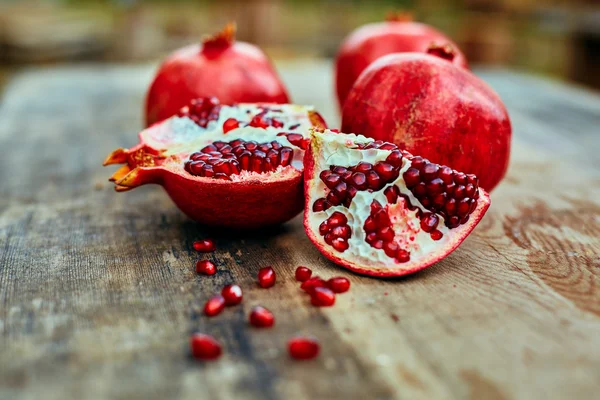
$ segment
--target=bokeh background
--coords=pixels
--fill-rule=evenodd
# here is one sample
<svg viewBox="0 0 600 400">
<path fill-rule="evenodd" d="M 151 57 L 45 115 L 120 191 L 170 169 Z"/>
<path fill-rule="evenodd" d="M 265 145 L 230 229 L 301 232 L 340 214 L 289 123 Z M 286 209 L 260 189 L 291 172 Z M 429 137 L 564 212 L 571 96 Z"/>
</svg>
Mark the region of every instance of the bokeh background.
<svg viewBox="0 0 600 400">
<path fill-rule="evenodd" d="M 275 61 L 293 58 L 333 58 L 340 42 L 350 31 L 364 23 L 382 20 L 388 12 L 408 11 L 418 20 L 431 24 L 450 35 L 461 47 L 473 65 L 479 64 L 510 67 L 600 89 L 600 2 L 596 0 L 359 0 L 136 0 L 69 0 L 21 1 L 0 0 L 0 89 L 15 71 L 31 65 L 50 65 L 87 62 L 126 63 L 156 62 L 173 49 L 198 40 L 205 34 L 217 31 L 228 21 L 237 21 L 238 38 L 261 45 Z"/>
</svg>

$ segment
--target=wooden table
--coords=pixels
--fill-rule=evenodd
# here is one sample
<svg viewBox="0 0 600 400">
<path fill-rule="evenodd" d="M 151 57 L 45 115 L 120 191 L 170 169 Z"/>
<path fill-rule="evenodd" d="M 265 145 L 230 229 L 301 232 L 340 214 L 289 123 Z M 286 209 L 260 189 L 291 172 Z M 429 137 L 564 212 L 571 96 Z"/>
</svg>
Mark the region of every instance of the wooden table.
<svg viewBox="0 0 600 400">
<path fill-rule="evenodd" d="M 277 230 L 246 235 L 217 235 L 218 249 L 212 256 L 220 272 L 213 278 L 197 277 L 192 268 L 199 255 L 190 248 L 193 241 L 214 233 L 184 218 L 159 187 L 146 187 L 118 195 L 106 180 L 114 168 L 101 168 L 103 157 L 116 147 L 134 145 L 141 118 L 141 100 L 153 67 L 85 67 L 27 71 L 9 83 L 0 106 L 0 399 L 160 399 L 371 399 L 597 399 L 600 392 L 600 122 L 600 97 L 582 90 L 505 71 L 480 71 L 507 103 L 514 125 L 514 149 L 509 175 L 492 194 L 492 207 L 479 226 L 457 251 L 430 269 L 403 279 L 381 280 L 353 275 L 325 260 L 307 239 L 298 218 Z M 316 105 L 334 126 L 337 122 L 332 94 L 322 88 L 332 87 L 330 63 L 298 62 L 279 65 L 296 101 Z M 323 276 L 344 275 L 352 280 L 351 292 L 339 296 L 335 308 L 313 308 L 292 277 L 297 265 L 307 265 Z M 245 303 L 209 320 L 197 310 L 209 296 L 231 281 L 245 289 Z M 195 362 L 188 354 L 188 335 L 197 329 L 222 339 L 226 356 L 214 363 Z M 296 332 L 316 335 L 322 343 L 322 354 L 314 361 L 293 362 L 284 350 L 287 339 Z M 257 303 L 272 309 L 278 318 L 275 329 L 259 331 L 247 327 L 247 311 Z M 280 276 L 276 287 L 267 291 L 254 284 L 258 268 L 272 264 Z"/>
</svg>

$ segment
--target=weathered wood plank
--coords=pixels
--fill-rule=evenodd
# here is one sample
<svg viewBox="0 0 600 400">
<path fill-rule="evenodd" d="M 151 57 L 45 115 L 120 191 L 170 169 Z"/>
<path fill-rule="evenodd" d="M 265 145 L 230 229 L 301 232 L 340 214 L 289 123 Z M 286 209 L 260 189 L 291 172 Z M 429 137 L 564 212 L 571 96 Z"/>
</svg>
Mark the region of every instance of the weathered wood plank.
<svg viewBox="0 0 600 400">
<path fill-rule="evenodd" d="M 277 229 L 250 235 L 211 231 L 185 219 L 158 187 L 147 187 L 119 196 L 105 183 L 110 171 L 99 166 L 104 156 L 115 147 L 133 145 L 140 122 L 140 104 L 152 67 L 88 67 L 26 72 L 10 84 L 0 106 L 0 237 L 0 398 L 144 398 L 275 398 L 356 398 L 459 399 L 594 398 L 600 387 L 600 187 L 597 128 L 600 117 L 600 98 L 580 90 L 503 71 L 482 71 L 482 75 L 502 94 L 513 117 L 515 140 L 509 176 L 493 194 L 489 215 L 457 251 L 435 266 L 411 277 L 385 281 L 351 275 L 325 260 L 305 237 L 299 218 Z M 331 86 L 331 67 L 328 63 L 298 62 L 280 66 L 296 102 L 316 104 L 333 126 L 338 122 L 332 94 L 322 89 Z M 330 309 L 314 309 L 299 292 L 292 276 L 296 265 L 309 265 L 322 276 L 341 275 L 350 277 L 353 287 Z M 209 321 L 197 311 L 203 301 L 225 284 L 235 281 L 245 287 L 245 304 Z M 198 329 L 221 337 L 227 353 L 217 364 L 201 365 L 187 357 L 187 334 Z M 291 362 L 285 352 L 285 340 L 297 332 L 316 334 L 324 345 L 321 358 L 307 363 Z M 220 267 L 216 277 L 203 280 L 192 271 L 198 256 L 190 247 L 193 239 L 215 235 L 220 248 L 210 256 Z M 247 311 L 258 303 L 276 312 L 276 329 L 258 332 L 246 327 Z M 258 268 L 272 264 L 280 274 L 276 289 L 264 290 L 253 285 Z"/>
</svg>

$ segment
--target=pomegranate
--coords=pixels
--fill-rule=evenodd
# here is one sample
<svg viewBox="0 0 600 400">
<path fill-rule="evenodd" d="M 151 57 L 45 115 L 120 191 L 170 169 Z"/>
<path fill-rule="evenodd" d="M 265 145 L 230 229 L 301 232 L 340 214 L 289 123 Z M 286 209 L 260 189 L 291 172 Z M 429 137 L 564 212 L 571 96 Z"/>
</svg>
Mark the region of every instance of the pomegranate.
<svg viewBox="0 0 600 400">
<path fill-rule="evenodd" d="M 353 85 L 364 69 L 377 59 L 387 54 L 408 52 L 427 53 L 439 54 L 455 65 L 464 68 L 468 68 L 467 60 L 454 43 L 442 33 L 425 24 L 413 22 L 410 17 L 403 15 L 392 15 L 384 22 L 368 24 L 353 31 L 343 42 L 336 57 L 336 86 L 339 105 L 341 109 Z"/>
<path fill-rule="evenodd" d="M 335 303 L 335 293 L 330 289 L 326 287 L 315 287 L 311 294 L 311 303 L 316 306 L 323 307 L 333 306 Z"/>
<path fill-rule="evenodd" d="M 264 105 L 242 104 L 231 106 L 220 105 L 217 99 L 197 99 L 181 110 L 180 114 L 140 132 L 140 144 L 130 149 L 118 149 L 110 154 L 103 164 L 125 164 L 109 179 L 115 182 L 117 192 L 126 191 L 145 184 L 155 183 L 163 186 L 176 205 L 192 219 L 210 225 L 247 229 L 282 223 L 297 215 L 302 209 L 303 173 L 303 156 L 308 140 L 305 136 L 309 127 L 325 127 L 324 121 L 312 108 L 293 105 Z M 224 132 L 223 124 L 232 118 L 236 119 L 241 127 Z M 200 251 L 209 251 L 214 247 L 200 241 L 194 248 Z"/>
<path fill-rule="evenodd" d="M 268 266 L 260 269 L 257 276 L 259 286 L 263 288 L 269 288 L 275 285 L 276 279 L 276 274 L 272 267 Z"/>
<path fill-rule="evenodd" d="M 221 290 L 221 295 L 224 299 L 225 305 L 230 306 L 240 304 L 243 298 L 242 288 L 238 285 L 227 285 Z"/>
<path fill-rule="evenodd" d="M 321 287 L 327 287 L 327 283 L 324 280 L 317 276 L 314 276 L 305 281 L 301 284 L 300 288 L 307 293 L 312 295 L 312 294 L 316 288 Z"/>
<path fill-rule="evenodd" d="M 500 98 L 488 85 L 471 73 L 435 56 L 422 54 L 406 53 L 387 55 L 377 60 L 366 69 L 354 85 L 345 103 L 342 118 L 342 130 L 361 134 L 379 140 L 392 142 L 401 148 L 457 170 L 478 176 L 482 188 L 488 191 L 493 189 L 505 174 L 509 160 L 511 136 L 511 126 L 508 114 Z"/>
<path fill-rule="evenodd" d="M 216 269 L 215 264 L 208 260 L 199 260 L 196 264 L 196 272 L 200 274 L 210 275 L 214 275 L 216 273 Z"/>
<path fill-rule="evenodd" d="M 262 328 L 267 327 L 272 327 L 275 321 L 274 316 L 269 310 L 261 306 L 257 306 L 252 309 L 250 314 L 249 319 L 250 324 L 256 327 Z"/>
<path fill-rule="evenodd" d="M 205 315 L 210 317 L 215 316 L 221 313 L 225 306 L 225 299 L 222 295 L 217 295 L 212 297 L 205 303 L 204 310 Z"/>
<path fill-rule="evenodd" d="M 298 266 L 295 272 L 295 276 L 296 280 L 300 282 L 304 282 L 310 278 L 312 274 L 312 272 L 309 268 L 302 266 Z"/>
<path fill-rule="evenodd" d="M 213 240 L 211 239 L 204 239 L 202 240 L 196 241 L 193 243 L 193 247 L 195 251 L 202 252 L 212 252 L 216 250 L 216 246 Z"/>
<path fill-rule="evenodd" d="M 362 136 L 313 131 L 312 139 L 305 158 L 305 229 L 310 239 L 326 257 L 342 266 L 359 273 L 376 276 L 400 276 L 420 270 L 442 259 L 455 249 L 475 227 L 490 205 L 489 195 L 478 186 L 478 178 L 430 162 L 423 158 L 398 149 L 394 144 L 373 140 Z M 328 287 L 327 282 L 312 278 L 303 283 L 302 288 L 310 293 L 316 287 Z"/>
<path fill-rule="evenodd" d="M 192 356 L 197 359 L 204 360 L 212 360 L 216 359 L 220 357 L 222 353 L 222 348 L 220 343 L 213 337 L 209 335 L 198 333 L 194 333 L 190 339 L 190 345 Z"/>
<path fill-rule="evenodd" d="M 318 355 L 320 351 L 320 347 L 319 343 L 317 339 L 311 336 L 296 336 L 289 340 L 288 345 L 288 349 L 289 353 L 292 358 L 302 360 L 306 360 L 314 358 Z"/>
<path fill-rule="evenodd" d="M 330 278 L 327 282 L 327 287 L 333 291 L 335 293 L 343 293 L 348 291 L 350 287 L 350 282 L 347 278 L 341 277 L 333 277 L 335 278 Z"/>
<path fill-rule="evenodd" d="M 244 103 L 289 103 L 287 92 L 270 61 L 260 48 L 251 44 L 235 41 L 235 24 L 229 23 L 221 33 L 204 40 L 202 44 L 191 45 L 178 50 L 169 56 L 161 65 L 149 89 L 146 99 L 146 127 L 170 117 L 195 98 L 215 96 L 225 104 Z"/>
</svg>

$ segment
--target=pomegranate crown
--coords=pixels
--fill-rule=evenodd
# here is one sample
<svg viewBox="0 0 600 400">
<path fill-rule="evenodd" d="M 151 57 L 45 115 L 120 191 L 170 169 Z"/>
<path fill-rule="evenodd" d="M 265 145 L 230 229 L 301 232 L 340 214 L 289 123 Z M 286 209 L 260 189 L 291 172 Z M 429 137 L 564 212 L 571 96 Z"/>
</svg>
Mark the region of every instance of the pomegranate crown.
<svg viewBox="0 0 600 400">
<path fill-rule="evenodd" d="M 385 19 L 386 22 L 410 22 L 414 21 L 412 13 L 403 11 L 391 11 L 393 12 L 388 12 Z"/>
<path fill-rule="evenodd" d="M 427 54 L 433 55 L 449 61 L 453 61 L 456 55 L 455 49 L 451 44 L 447 43 L 442 44 L 434 42 L 432 42 L 429 46 L 427 50 Z"/>
<path fill-rule="evenodd" d="M 236 27 L 236 22 L 228 22 L 223 29 L 223 30 L 213 35 L 208 35 L 204 37 L 202 41 L 205 49 L 222 49 L 228 47 L 235 41 Z"/>
</svg>

